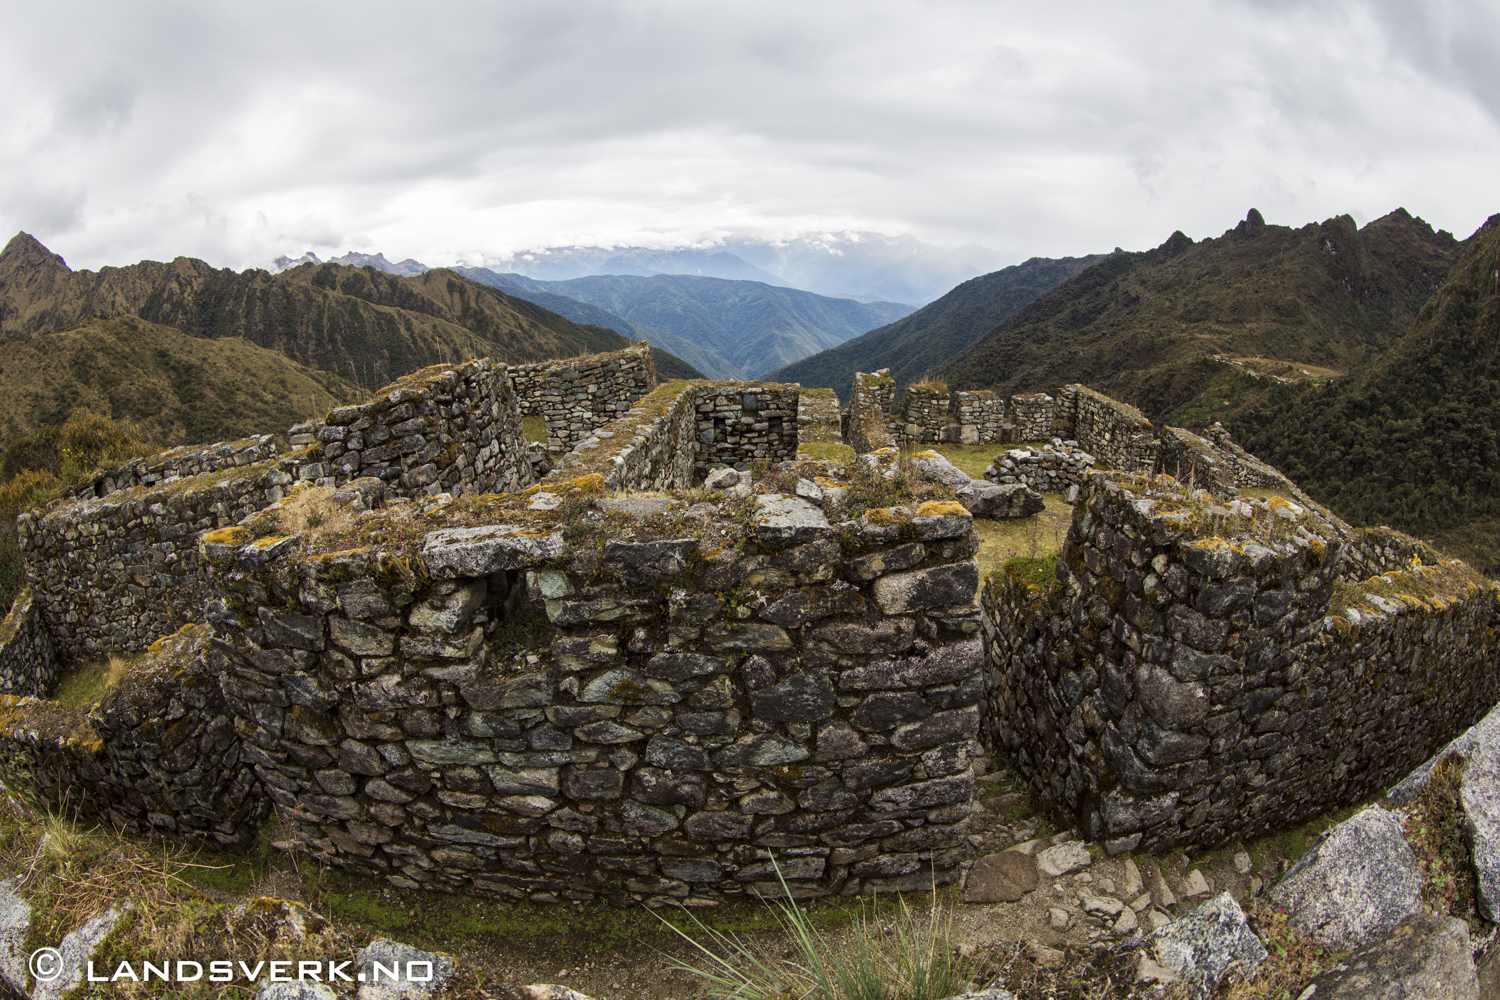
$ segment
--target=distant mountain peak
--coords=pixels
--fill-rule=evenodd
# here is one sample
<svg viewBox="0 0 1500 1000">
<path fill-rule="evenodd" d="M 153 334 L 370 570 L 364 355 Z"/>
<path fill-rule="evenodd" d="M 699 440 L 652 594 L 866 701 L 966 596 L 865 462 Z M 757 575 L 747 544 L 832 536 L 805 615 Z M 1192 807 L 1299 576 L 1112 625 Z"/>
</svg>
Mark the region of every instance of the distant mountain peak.
<svg viewBox="0 0 1500 1000">
<path fill-rule="evenodd" d="M 70 270 L 63 257 L 53 252 L 34 237 L 24 232 L 18 232 L 0 252 L 0 266 L 10 269 L 27 264 L 34 264 L 44 261 L 53 263 L 65 270 Z"/>
<path fill-rule="evenodd" d="M 421 274 L 431 269 L 427 265 L 410 258 L 394 264 L 387 260 L 381 251 L 372 255 L 350 251 L 339 257 L 330 258 L 326 263 L 357 267 L 371 266 L 380 272 L 402 276 L 413 276 Z M 296 258 L 281 256 L 274 260 L 275 271 L 279 272 L 308 263 L 316 265 L 324 263 L 315 253 L 309 251 Z"/>
</svg>

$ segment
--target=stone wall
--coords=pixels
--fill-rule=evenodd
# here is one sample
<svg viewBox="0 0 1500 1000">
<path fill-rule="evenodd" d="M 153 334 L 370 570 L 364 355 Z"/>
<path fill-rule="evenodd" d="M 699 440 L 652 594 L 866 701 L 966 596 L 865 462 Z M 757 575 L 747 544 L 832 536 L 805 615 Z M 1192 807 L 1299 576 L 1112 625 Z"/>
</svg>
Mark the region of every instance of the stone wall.
<svg viewBox="0 0 1500 1000">
<path fill-rule="evenodd" d="M 955 502 L 876 510 L 851 520 L 791 497 L 760 497 L 754 513 L 675 522 L 663 537 L 601 498 L 595 511 L 538 509 L 532 489 L 514 498 L 486 498 L 482 522 L 467 526 L 463 500 L 412 526 L 412 505 L 367 516 L 369 530 L 422 538 L 420 551 L 322 551 L 308 538 L 241 547 L 204 542 L 227 602 L 211 616 L 220 640 L 233 651 L 224 686 L 258 772 L 296 840 L 339 865 L 385 878 L 397 886 L 473 891 L 549 902 L 607 897 L 618 903 L 672 899 L 692 905 L 778 891 L 772 855 L 797 896 L 923 888 L 956 880 L 968 830 L 981 675 L 972 520 Z M 597 479 L 545 485 L 566 498 L 600 496 Z"/>
<path fill-rule="evenodd" d="M 975 391 L 956 391 L 952 393 L 953 409 L 959 424 L 959 442 L 966 444 L 992 443 L 1002 440 L 1002 425 L 1005 419 L 1004 404 L 991 390 Z"/>
<path fill-rule="evenodd" d="M 696 414 L 696 473 L 701 478 L 713 466 L 730 466 L 745 472 L 755 462 L 774 464 L 795 458 L 798 443 L 799 385 L 758 382 L 715 383 L 694 382 L 694 407 Z"/>
<path fill-rule="evenodd" d="M 810 389 L 802 386 L 798 393 L 797 425 L 799 447 L 809 442 L 828 443 L 839 443 L 843 440 L 842 417 L 838 398 L 833 389 Z"/>
<path fill-rule="evenodd" d="M 988 481 L 1000 484 L 1020 483 L 1040 493 L 1067 493 L 1073 487 L 1085 481 L 1095 461 L 1092 455 L 1071 446 L 1046 444 L 1039 448 L 1035 447 L 1010 449 L 997 455 L 984 474 Z"/>
<path fill-rule="evenodd" d="M 1061 428 L 1056 426 L 1056 404 L 1053 398 L 1044 393 L 1030 393 L 1011 396 L 1007 404 L 1003 441 L 1020 443 L 1050 440 Z"/>
<path fill-rule="evenodd" d="M 138 486 L 150 487 L 163 482 L 261 463 L 276 457 L 277 448 L 271 435 L 260 435 L 229 442 L 220 442 L 209 445 L 189 445 L 129 461 L 111 469 L 95 471 L 88 479 L 68 488 L 67 494 L 76 498 L 97 497 Z"/>
<path fill-rule="evenodd" d="M 986 684 L 986 738 L 1009 752 L 1037 796 L 1076 814 L 1088 838 L 1103 840 L 1112 851 L 1212 845 L 1281 829 L 1335 807 L 1363 801 L 1392 783 L 1500 700 L 1500 675 L 1494 671 L 1500 592 L 1456 560 L 1350 584 L 1339 579 L 1347 545 L 1335 525 L 1287 501 L 1237 501 L 1226 508 L 1180 491 L 1148 496 L 1148 479 L 1093 475 L 1086 486 L 1058 564 L 1059 585 L 1043 593 L 1011 574 L 983 594 L 990 666 Z"/>
<path fill-rule="evenodd" d="M 657 386 L 657 376 L 651 347 L 644 341 L 620 351 L 565 360 L 510 366 L 508 370 L 521 415 L 544 417 L 548 434 L 548 450 L 553 453 L 566 453 L 595 431 L 623 416 L 634 404 Z"/>
<path fill-rule="evenodd" d="M 1157 440 L 1152 424 L 1134 407 L 1114 400 L 1082 385 L 1074 384 L 1059 389 L 1054 404 L 1056 437 L 1077 441 L 1077 445 L 1094 456 L 1101 468 L 1129 471 L 1154 469 L 1156 459 Z"/>
<path fill-rule="evenodd" d="M 684 489 L 691 486 L 697 452 L 695 390 L 689 382 L 675 381 L 661 385 L 641 399 L 621 420 L 579 442 L 542 481 L 546 488 L 584 476 L 600 474 L 607 489 L 648 490 Z"/>
<path fill-rule="evenodd" d="M 950 394 L 947 386 L 940 382 L 925 382 L 906 386 L 903 402 L 904 433 L 909 445 L 924 444 L 948 440 L 945 436 L 950 410 Z M 954 433 L 959 431 L 955 424 Z"/>
<path fill-rule="evenodd" d="M 637 402 L 619 421 L 581 441 L 569 454 L 561 458 L 546 480 L 554 482 L 597 473 L 603 476 L 609 489 L 686 489 L 715 466 L 731 466 L 745 471 L 755 462 L 774 464 L 795 458 L 798 439 L 798 386 L 775 383 L 747 382 L 728 383 L 675 381 L 664 384 Z"/>
<path fill-rule="evenodd" d="M 847 442 L 859 455 L 894 446 L 895 436 L 891 429 L 889 413 L 894 397 L 895 381 L 888 375 L 888 368 L 874 373 L 854 373 L 847 419 Z"/>
<path fill-rule="evenodd" d="M 384 389 L 366 403 L 332 409 L 317 434 L 322 460 L 302 474 L 309 479 L 331 477 L 340 483 L 369 476 L 384 480 L 392 493 L 404 496 L 434 495 L 441 492 L 469 495 L 519 489 L 534 481 L 520 424 L 520 415 L 505 366 L 478 359 L 459 366 L 434 366 L 414 373 Z"/>
<path fill-rule="evenodd" d="M 14 600 L 9 612 L 0 628 L 0 694 L 45 698 L 52 693 L 60 676 L 61 665 L 55 653 L 50 634 L 38 616 L 36 603 L 29 587 L 24 587 Z"/>
<path fill-rule="evenodd" d="M 281 497 L 298 475 L 299 455 L 148 489 L 139 488 L 72 502 L 17 516 L 18 541 L 38 613 L 62 662 L 97 659 L 114 652 L 139 651 L 186 624 L 202 620 L 204 603 L 212 593 L 206 572 L 199 562 L 196 536 L 203 531 L 230 526 Z"/>
<path fill-rule="evenodd" d="M 1232 441 L 1228 431 L 1216 424 L 1207 438 L 1176 427 L 1165 427 L 1160 440 L 1156 464 L 1156 471 L 1170 475 L 1182 482 L 1221 495 L 1231 495 L 1243 488 L 1274 488 L 1292 497 L 1300 492 L 1283 474 L 1251 455 Z"/>
<path fill-rule="evenodd" d="M 82 816 L 134 834 L 158 833 L 183 842 L 249 847 L 270 806 L 261 785 L 240 753 L 241 745 L 220 690 L 219 677 L 229 661 L 211 646 L 209 630 L 200 624 L 162 640 L 111 689 L 93 711 L 30 698 L 0 697 L 0 747 L 12 765 L 23 769 L 31 785 L 54 810 L 69 817 Z"/>
</svg>

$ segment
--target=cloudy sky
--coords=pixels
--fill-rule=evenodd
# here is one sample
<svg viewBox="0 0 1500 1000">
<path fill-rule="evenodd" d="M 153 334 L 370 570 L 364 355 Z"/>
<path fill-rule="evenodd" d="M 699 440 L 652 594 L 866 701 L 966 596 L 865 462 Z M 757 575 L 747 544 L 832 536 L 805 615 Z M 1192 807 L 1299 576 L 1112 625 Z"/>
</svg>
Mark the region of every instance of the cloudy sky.
<svg viewBox="0 0 1500 1000">
<path fill-rule="evenodd" d="M 482 3 L 41 3 L 4 0 L 0 44 L 0 231 L 29 230 L 79 268 L 190 255 L 237 269 L 312 249 L 324 256 L 350 249 L 439 263 L 494 261 L 518 250 L 555 244 L 679 246 L 737 233 L 776 237 L 848 228 L 907 234 L 944 247 L 976 242 L 1019 258 L 1153 247 L 1178 227 L 1196 238 L 1218 235 L 1256 205 L 1271 222 L 1297 225 L 1348 212 L 1362 224 L 1400 206 L 1464 237 L 1500 206 L 1500 5 L 1492 0 L 1022 3 L 955 0 L 825 0 L 819 3 L 596 0 L 492 0 Z"/>
</svg>

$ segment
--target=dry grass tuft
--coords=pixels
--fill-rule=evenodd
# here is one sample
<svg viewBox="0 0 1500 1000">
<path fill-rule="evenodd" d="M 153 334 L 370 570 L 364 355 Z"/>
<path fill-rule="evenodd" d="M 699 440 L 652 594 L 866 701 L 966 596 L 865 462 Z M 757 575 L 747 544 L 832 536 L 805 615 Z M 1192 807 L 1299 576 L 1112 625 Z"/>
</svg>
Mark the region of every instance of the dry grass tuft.
<svg viewBox="0 0 1500 1000">
<path fill-rule="evenodd" d="M 307 487 L 296 491 L 283 502 L 277 513 L 279 530 L 290 535 L 316 533 L 341 534 L 354 530 L 354 519 L 347 506 L 335 503 L 332 499 L 333 489 L 325 487 Z"/>
</svg>

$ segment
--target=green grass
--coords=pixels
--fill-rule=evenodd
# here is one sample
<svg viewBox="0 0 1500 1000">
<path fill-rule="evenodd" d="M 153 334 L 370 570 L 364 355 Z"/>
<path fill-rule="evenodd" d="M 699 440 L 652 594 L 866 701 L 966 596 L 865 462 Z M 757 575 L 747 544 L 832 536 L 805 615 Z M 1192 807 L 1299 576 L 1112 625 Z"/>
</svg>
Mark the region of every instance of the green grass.
<svg viewBox="0 0 1500 1000">
<path fill-rule="evenodd" d="M 1045 510 L 1031 517 L 1001 521 L 977 520 L 973 524 L 981 542 L 976 558 L 981 579 L 1000 570 L 1010 560 L 1021 559 L 1034 561 L 1052 558 L 1053 562 L 1060 551 L 1072 519 L 1072 508 L 1063 494 L 1046 494 L 1044 498 Z"/>
<path fill-rule="evenodd" d="M 853 448 L 845 444 L 829 442 L 817 442 L 808 441 L 799 443 L 797 454 L 810 456 L 813 460 L 823 460 L 846 463 L 854 461 L 856 456 Z"/>
<path fill-rule="evenodd" d="M 66 704 L 86 708 L 98 703 L 106 690 L 109 673 L 109 661 L 98 661 L 90 663 L 77 664 L 68 668 L 61 677 L 52 699 Z"/>
<path fill-rule="evenodd" d="M 523 436 L 528 441 L 546 444 L 548 440 L 547 431 L 544 418 L 540 416 L 526 416 L 521 419 Z"/>
</svg>

